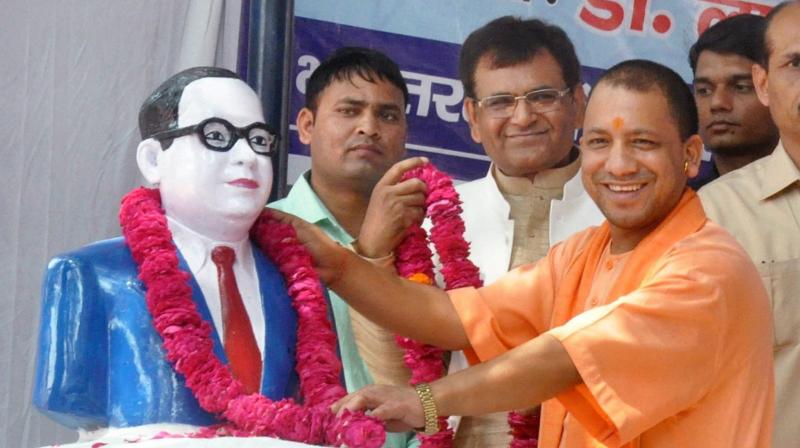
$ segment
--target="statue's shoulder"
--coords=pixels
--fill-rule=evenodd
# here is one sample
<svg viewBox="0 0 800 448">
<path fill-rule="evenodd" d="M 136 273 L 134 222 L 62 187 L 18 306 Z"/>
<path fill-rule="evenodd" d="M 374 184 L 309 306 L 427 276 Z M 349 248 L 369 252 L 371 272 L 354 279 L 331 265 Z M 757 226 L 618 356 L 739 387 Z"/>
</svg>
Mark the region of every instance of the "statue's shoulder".
<svg viewBox="0 0 800 448">
<path fill-rule="evenodd" d="M 74 250 L 60 254 L 49 261 L 47 271 L 60 270 L 80 270 L 91 269 L 97 272 L 113 273 L 131 272 L 135 275 L 137 267 L 122 236 L 95 242 Z"/>
</svg>

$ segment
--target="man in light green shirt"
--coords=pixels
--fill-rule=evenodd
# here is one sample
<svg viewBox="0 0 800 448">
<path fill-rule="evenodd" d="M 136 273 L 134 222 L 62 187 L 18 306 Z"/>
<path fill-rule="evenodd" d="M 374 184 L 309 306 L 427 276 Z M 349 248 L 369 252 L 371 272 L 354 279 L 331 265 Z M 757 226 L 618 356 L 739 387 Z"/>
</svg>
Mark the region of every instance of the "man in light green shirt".
<svg viewBox="0 0 800 448">
<path fill-rule="evenodd" d="M 398 181 L 405 170 L 420 163 L 420 159 L 399 160 L 405 155 L 407 88 L 397 65 L 382 53 L 362 48 L 341 48 L 324 61 L 310 77 L 306 89 L 306 105 L 298 114 L 297 125 L 300 141 L 310 147 L 312 168 L 297 180 L 287 197 L 268 206 L 295 215 L 318 226 L 337 242 L 354 247 L 361 256 L 390 265 L 393 251 L 408 224 L 422 221 L 425 185 L 419 180 Z M 401 356 L 388 333 L 382 338 L 391 343 L 364 349 L 364 344 L 374 344 L 376 338 L 360 336 L 354 329 L 354 319 L 359 318 L 339 296 L 329 290 L 347 391 L 352 392 L 376 382 L 406 382 L 410 374 L 401 362 Z M 395 448 L 418 445 L 413 433 L 389 433 L 385 446 Z M 358 320 L 359 328 L 369 327 L 369 332 L 381 332 L 380 328 L 364 320 Z M 389 375 L 377 375 L 370 367 Z M 367 352 L 373 360 L 366 361 Z"/>
</svg>

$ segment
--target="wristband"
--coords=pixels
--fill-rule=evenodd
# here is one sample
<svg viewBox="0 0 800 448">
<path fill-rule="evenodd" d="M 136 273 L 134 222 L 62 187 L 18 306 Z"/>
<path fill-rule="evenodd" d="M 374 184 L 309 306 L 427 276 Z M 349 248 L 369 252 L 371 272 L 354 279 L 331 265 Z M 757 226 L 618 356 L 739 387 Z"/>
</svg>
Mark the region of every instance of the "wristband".
<svg viewBox="0 0 800 448">
<path fill-rule="evenodd" d="M 435 434 L 439 432 L 438 417 L 438 412 L 435 404 L 430 386 L 428 383 L 418 383 L 414 388 L 420 400 L 424 414 L 425 424 L 423 434 L 430 435 Z"/>
<path fill-rule="evenodd" d="M 363 259 L 378 267 L 385 268 L 394 268 L 395 257 L 394 252 L 389 253 L 388 255 L 376 258 L 369 257 L 364 255 L 359 251 L 358 241 L 357 239 L 344 246 L 345 247 Z"/>
</svg>

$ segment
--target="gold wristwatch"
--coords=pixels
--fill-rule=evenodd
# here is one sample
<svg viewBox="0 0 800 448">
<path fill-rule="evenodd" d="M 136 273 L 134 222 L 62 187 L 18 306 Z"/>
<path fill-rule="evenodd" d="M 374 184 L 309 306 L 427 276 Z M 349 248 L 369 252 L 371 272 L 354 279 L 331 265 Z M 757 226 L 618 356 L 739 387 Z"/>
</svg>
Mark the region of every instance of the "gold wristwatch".
<svg viewBox="0 0 800 448">
<path fill-rule="evenodd" d="M 425 426 L 422 432 L 427 435 L 431 435 L 439 432 L 438 417 L 438 412 L 435 404 L 430 386 L 428 383 L 419 383 L 414 388 L 420 400 L 423 409 L 425 421 Z"/>
</svg>

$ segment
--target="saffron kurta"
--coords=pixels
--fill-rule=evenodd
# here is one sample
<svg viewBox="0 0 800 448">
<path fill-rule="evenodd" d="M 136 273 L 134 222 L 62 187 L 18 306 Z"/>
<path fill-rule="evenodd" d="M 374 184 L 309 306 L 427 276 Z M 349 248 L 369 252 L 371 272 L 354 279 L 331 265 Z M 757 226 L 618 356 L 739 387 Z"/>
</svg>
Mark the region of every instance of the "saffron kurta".
<svg viewBox="0 0 800 448">
<path fill-rule="evenodd" d="M 485 288 L 465 288 L 449 292 L 469 337 L 472 349 L 466 352 L 472 362 L 489 360 L 539 335 L 549 333 L 563 344 L 585 382 L 544 403 L 539 446 L 543 448 L 612 446 L 649 447 L 769 447 L 773 415 L 772 332 L 769 302 L 757 272 L 746 253 L 725 230 L 707 220 L 694 193 L 687 189 L 679 205 L 665 221 L 628 254 L 609 254 L 608 224 L 579 233 L 553 248 L 546 258 L 533 265 L 521 266 Z"/>
</svg>

